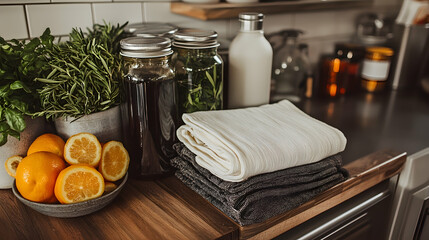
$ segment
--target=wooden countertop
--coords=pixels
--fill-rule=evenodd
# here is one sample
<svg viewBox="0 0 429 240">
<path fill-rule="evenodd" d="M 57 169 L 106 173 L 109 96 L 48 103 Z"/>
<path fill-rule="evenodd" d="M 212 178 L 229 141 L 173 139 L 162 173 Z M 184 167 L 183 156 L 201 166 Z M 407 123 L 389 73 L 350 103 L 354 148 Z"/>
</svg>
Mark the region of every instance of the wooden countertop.
<svg viewBox="0 0 429 240">
<path fill-rule="evenodd" d="M 123 190 L 115 200 L 105 208 L 95 213 L 83 217 L 64 219 L 45 216 L 31 209 L 20 202 L 14 196 L 11 190 L 0 190 L 0 235 L 2 239 L 149 239 L 267 239 L 272 238 L 333 207 L 385 180 L 399 173 L 406 159 L 406 153 L 388 150 L 373 153 L 350 163 L 344 167 L 352 174 L 348 180 L 331 188 L 310 201 L 293 210 L 272 218 L 263 223 L 241 227 L 234 222 L 197 194 L 188 188 L 173 176 L 154 181 L 129 180 Z"/>
</svg>

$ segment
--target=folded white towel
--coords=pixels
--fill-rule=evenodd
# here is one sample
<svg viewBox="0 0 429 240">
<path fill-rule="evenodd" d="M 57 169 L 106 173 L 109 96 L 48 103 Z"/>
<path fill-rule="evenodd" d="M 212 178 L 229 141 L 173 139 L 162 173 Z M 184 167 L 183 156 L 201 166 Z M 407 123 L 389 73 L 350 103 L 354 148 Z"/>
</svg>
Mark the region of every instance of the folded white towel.
<svg viewBox="0 0 429 240">
<path fill-rule="evenodd" d="M 197 112 L 189 114 L 183 114 L 184 125 L 177 130 L 177 138 L 196 155 L 196 163 L 207 169 L 213 174 L 226 181 L 239 182 L 255 175 L 315 162 L 344 150 L 347 140 L 341 131 L 309 116 L 300 110 L 288 101 L 284 100 L 279 103 L 257 107 L 229 110 Z"/>
</svg>

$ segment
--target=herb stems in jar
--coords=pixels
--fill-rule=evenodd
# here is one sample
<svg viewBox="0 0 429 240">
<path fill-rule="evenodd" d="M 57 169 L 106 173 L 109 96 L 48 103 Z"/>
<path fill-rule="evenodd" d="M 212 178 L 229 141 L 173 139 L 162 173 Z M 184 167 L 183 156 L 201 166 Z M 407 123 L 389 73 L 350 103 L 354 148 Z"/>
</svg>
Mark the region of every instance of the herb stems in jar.
<svg viewBox="0 0 429 240">
<path fill-rule="evenodd" d="M 219 45 L 216 40 L 217 34 L 213 31 L 209 31 L 194 29 L 182 29 L 174 34 L 174 48 L 175 52 L 172 57 L 176 75 L 176 79 L 178 84 L 179 98 L 179 114 L 188 113 L 197 111 L 218 110 L 223 108 L 223 62 L 221 58 L 217 53 L 217 48 Z"/>
</svg>

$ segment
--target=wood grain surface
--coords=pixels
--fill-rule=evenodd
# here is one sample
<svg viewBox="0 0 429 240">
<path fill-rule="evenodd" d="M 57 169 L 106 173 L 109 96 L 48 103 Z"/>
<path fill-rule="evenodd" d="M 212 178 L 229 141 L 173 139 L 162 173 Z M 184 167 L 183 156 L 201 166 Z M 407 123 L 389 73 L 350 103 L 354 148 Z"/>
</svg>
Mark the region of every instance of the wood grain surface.
<svg viewBox="0 0 429 240">
<path fill-rule="evenodd" d="M 113 202 L 105 208 L 91 215 L 76 218 L 64 219 L 45 216 L 25 206 L 15 198 L 11 190 L 0 190 L 0 239 L 220 239 L 238 239 L 238 226 L 197 194 L 185 186 L 173 176 L 157 181 L 149 181 L 129 180 L 123 190 Z"/>
<path fill-rule="evenodd" d="M 271 13 L 293 12 L 300 11 L 310 11 L 336 8 L 334 9 L 352 8 L 368 6 L 371 4 L 371 1 L 353 0 L 332 0 L 328 1 L 314 0 L 305 0 L 301 1 L 281 1 L 257 3 L 244 3 L 240 4 L 228 3 L 201 4 L 178 2 L 171 2 L 171 12 L 203 20 L 234 18 L 238 18 L 238 14 L 242 12 L 258 12 L 266 14 Z"/>
<path fill-rule="evenodd" d="M 401 170 L 406 158 L 406 154 L 392 151 L 380 151 L 352 162 L 345 166 L 351 174 L 351 178 L 322 193 L 312 200 L 295 209 L 270 219 L 263 223 L 241 227 L 197 194 L 188 188 L 173 176 L 154 181 L 129 180 L 123 190 L 115 200 L 105 208 L 88 216 L 66 219 L 45 216 L 27 207 L 16 199 L 11 190 L 0 190 L 0 239 L 237 239 L 241 238 L 268 239 L 276 236 L 362 192 L 382 181 L 395 175 Z"/>
</svg>

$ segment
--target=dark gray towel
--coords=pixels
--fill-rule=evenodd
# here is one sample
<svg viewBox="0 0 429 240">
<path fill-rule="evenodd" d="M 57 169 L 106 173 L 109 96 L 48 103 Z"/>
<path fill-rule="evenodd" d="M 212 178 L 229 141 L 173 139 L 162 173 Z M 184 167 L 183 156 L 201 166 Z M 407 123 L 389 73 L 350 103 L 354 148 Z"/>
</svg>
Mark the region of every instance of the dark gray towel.
<svg viewBox="0 0 429 240">
<path fill-rule="evenodd" d="M 209 201 L 215 206 L 240 224 L 245 225 L 251 224 L 263 221 L 269 218 L 296 207 L 309 200 L 316 195 L 342 181 L 347 177 L 347 172 L 341 168 L 341 157 L 338 155 L 325 159 L 316 163 L 286 169 L 274 172 L 258 175 L 241 182 L 231 182 L 225 181 L 215 176 L 195 162 L 195 155 L 186 148 L 182 143 L 173 145 L 180 156 L 171 160 L 172 165 L 178 169 L 176 176 L 184 183 Z"/>
</svg>

